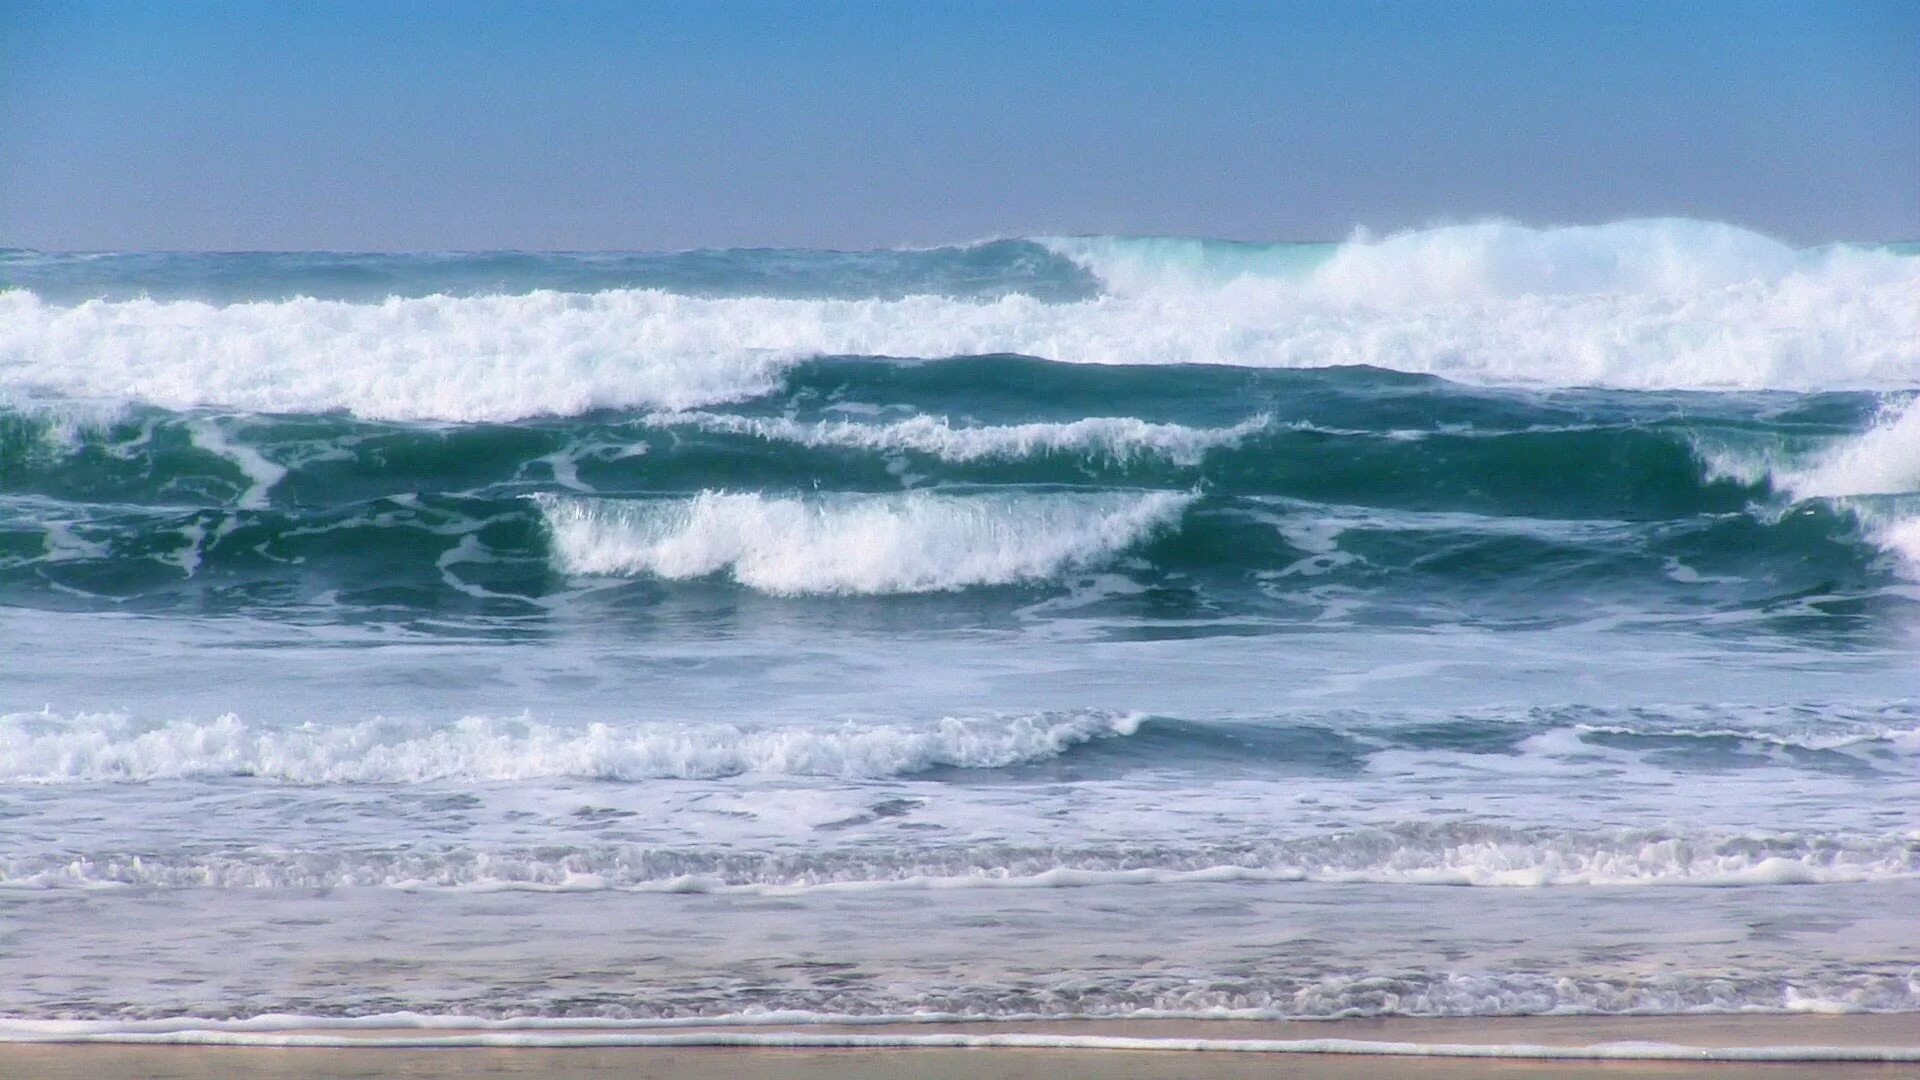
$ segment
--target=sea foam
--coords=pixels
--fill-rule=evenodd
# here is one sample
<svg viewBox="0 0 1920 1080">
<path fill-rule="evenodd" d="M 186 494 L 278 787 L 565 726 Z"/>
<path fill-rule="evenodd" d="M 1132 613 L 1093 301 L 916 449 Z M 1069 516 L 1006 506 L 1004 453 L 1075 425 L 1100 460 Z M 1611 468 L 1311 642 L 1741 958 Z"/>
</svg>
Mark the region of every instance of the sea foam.
<svg viewBox="0 0 1920 1080">
<path fill-rule="evenodd" d="M 921 415 L 885 424 L 839 420 L 806 422 L 784 417 L 770 418 L 684 410 L 649 414 L 643 419 L 649 426 L 692 429 L 709 433 L 739 435 L 809 446 L 927 454 L 955 463 L 1069 453 L 1080 454 L 1124 464 L 1140 458 L 1161 457 L 1182 466 L 1197 465 L 1209 450 L 1234 446 L 1269 426 L 1270 417 L 1263 415 L 1223 428 L 1201 428 L 1122 417 L 1093 417 L 1068 422 L 959 426 L 944 417 Z"/>
<path fill-rule="evenodd" d="M 360 304 L 309 299 L 228 304 L 126 300 L 55 306 L 24 290 L 0 293 L 0 392 L 271 412 L 347 411 L 374 419 L 502 420 L 612 408 L 682 409 L 761 396 L 775 389 L 789 366 L 814 356 L 857 355 L 930 358 L 1011 353 L 1070 363 L 1231 365 L 1298 368 L 1361 364 L 1479 383 L 1636 388 L 1773 389 L 1910 388 L 1920 381 L 1920 259 L 1861 248 L 1796 251 L 1745 230 L 1693 221 L 1637 221 L 1569 229 L 1534 229 L 1498 222 L 1239 254 L 1230 273 L 1210 269 L 1204 243 L 1195 257 L 1154 241 L 1053 242 L 1106 281 L 1107 293 L 1092 299 L 1052 303 L 1019 294 L 987 299 L 918 295 L 874 300 L 685 296 L 655 289 L 462 297 L 434 296 Z"/>
<path fill-rule="evenodd" d="M 211 851 L 96 851 L 0 856 L 0 887 L 24 890 L 116 888 L 262 889 L 360 887 L 466 891 L 601 892 L 791 896 L 809 894 L 1037 890 L 1240 883 L 1304 883 L 1517 889 L 1604 887 L 1747 887 L 1907 881 L 1920 877 L 1920 856 L 1904 838 L 1858 834 L 1726 835 L 1640 831 L 1526 830 L 1460 826 L 1365 829 L 1233 844 L 1037 846 L 994 841 L 875 845 L 854 842 L 769 850 L 598 842 L 506 847 L 458 845 L 289 850 L 272 845 Z"/>
<path fill-rule="evenodd" d="M 1102 563 L 1177 521 L 1196 496 L 1179 492 L 955 494 L 916 491 L 893 495 L 782 496 L 705 491 L 689 499 L 611 500 L 542 495 L 536 498 L 550 531 L 556 565 L 567 573 L 689 579 L 724 573 L 749 588 L 777 595 L 914 593 L 1052 580 L 1062 573 Z"/>
<path fill-rule="evenodd" d="M 617 780 L 712 778 L 752 773 L 858 778 L 899 777 L 942 767 L 991 769 L 1051 758 L 1092 739 L 1133 734 L 1141 719 L 1133 714 L 1092 711 L 941 718 L 919 723 L 846 723 L 801 727 L 597 723 L 573 727 L 530 721 L 471 716 L 443 726 L 383 720 L 281 727 L 251 724 L 232 714 L 205 721 L 140 722 L 120 713 L 17 713 L 0 716 L 0 783 L 41 784 L 135 782 L 202 777 L 245 777 L 304 785 L 503 781 L 566 778 Z"/>
</svg>

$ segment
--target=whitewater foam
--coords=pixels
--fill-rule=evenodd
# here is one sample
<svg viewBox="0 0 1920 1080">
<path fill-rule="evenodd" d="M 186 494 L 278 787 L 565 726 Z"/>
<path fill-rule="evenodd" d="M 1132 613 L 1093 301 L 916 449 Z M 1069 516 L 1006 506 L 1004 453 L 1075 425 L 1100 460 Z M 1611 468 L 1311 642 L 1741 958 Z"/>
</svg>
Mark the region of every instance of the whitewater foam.
<svg viewBox="0 0 1920 1080">
<path fill-rule="evenodd" d="M 706 412 L 649 413 L 642 421 L 651 426 L 692 428 L 704 432 L 747 436 L 814 447 L 841 447 L 876 451 L 924 453 L 955 463 L 1070 453 L 1095 456 L 1121 465 L 1146 456 L 1159 456 L 1183 466 L 1197 465 L 1209 450 L 1234 446 L 1268 426 L 1271 417 L 1261 415 L 1224 428 L 1198 428 L 1168 423 L 1154 423 L 1128 417 L 1093 417 L 1069 422 L 1002 425 L 955 426 L 947 417 L 924 415 L 886 424 L 834 421 L 804 422 L 789 418 L 765 418 Z"/>
<path fill-rule="evenodd" d="M 141 401 L 177 409 L 212 406 L 271 412 L 347 411 L 374 419 L 502 420 L 612 408 L 685 409 L 768 394 L 791 365 L 814 356 L 859 355 L 927 358 L 1012 353 L 1071 363 L 1214 364 L 1290 368 L 1369 365 L 1469 382 L 1630 388 L 1809 389 L 1914 387 L 1920 361 L 1920 259 L 1853 247 L 1796 253 L 1754 233 L 1700 222 L 1651 221 L 1556 230 L 1492 223 L 1349 241 L 1303 275 L 1297 250 L 1269 256 L 1288 265 L 1279 273 L 1244 271 L 1224 281 L 1108 268 L 1116 290 L 1091 300 L 1051 303 L 1018 294 L 983 300 L 927 296 L 861 300 L 690 297 L 649 289 L 465 297 L 436 296 L 361 304 L 307 299 L 222 305 L 134 300 L 55 306 L 24 290 L 0 293 L 0 390 L 16 395 Z"/>
<path fill-rule="evenodd" d="M 705 491 L 690 499 L 620 501 L 543 495 L 536 498 L 551 533 L 556 565 L 566 573 L 594 575 L 645 575 L 681 580 L 725 573 L 740 584 L 775 595 L 914 593 L 1042 581 L 1105 561 L 1176 522 L 1196 495 L 1168 492 L 1081 494 L 943 494 L 921 491 L 890 495 L 781 496 Z"/>
<path fill-rule="evenodd" d="M 1868 431 L 1829 447 L 1804 465 L 1775 464 L 1768 470 L 1771 481 L 1789 491 L 1795 499 L 1829 498 L 1860 495 L 1920 493 L 1920 398 L 1911 398 L 1888 407 Z"/>
<path fill-rule="evenodd" d="M 1542 229 L 1495 221 L 1397 233 L 1377 240 L 1362 234 L 1340 247 L 1312 273 L 1312 285 L 1329 296 L 1352 304 L 1383 305 L 1467 302 L 1497 297 L 1621 294 L 1697 295 L 1755 282 L 1777 282 L 1799 272 L 1821 277 L 1841 269 L 1827 264 L 1834 259 L 1876 259 L 1868 252 L 1806 254 L 1750 231 L 1713 222 L 1659 219 L 1624 221 L 1606 225 Z"/>
<path fill-rule="evenodd" d="M 1920 854 L 1908 838 L 1846 833 L 1685 835 L 1660 831 L 1523 830 L 1459 825 L 1440 827 L 1407 826 L 1174 848 L 1135 844 L 1074 847 L 952 842 L 878 848 L 859 843 L 766 849 L 597 842 L 523 846 L 367 847 L 289 850 L 267 845 L 218 851 L 110 851 L 0 856 L 0 885 L 18 890 L 142 888 L 283 889 L 348 887 L 475 892 L 604 892 L 775 896 L 979 890 L 1036 890 L 1256 883 L 1297 883 L 1522 889 L 1613 887 L 1720 887 L 1852 884 L 1920 880 Z"/>
<path fill-rule="evenodd" d="M 230 713 L 210 721 L 139 722 L 121 713 L 16 713 L 0 716 L 0 783 L 59 784 L 237 776 L 299 784 L 374 784 L 574 778 L 605 780 L 720 777 L 751 773 L 858 778 L 902 776 L 942 767 L 989 769 L 1050 758 L 1091 739 L 1132 734 L 1141 721 L 1134 714 L 1087 711 L 986 717 L 949 717 L 918 723 L 746 728 L 730 725 L 592 724 L 576 727 L 472 716 L 444 726 L 386 720 L 279 727 L 253 725 Z"/>
</svg>

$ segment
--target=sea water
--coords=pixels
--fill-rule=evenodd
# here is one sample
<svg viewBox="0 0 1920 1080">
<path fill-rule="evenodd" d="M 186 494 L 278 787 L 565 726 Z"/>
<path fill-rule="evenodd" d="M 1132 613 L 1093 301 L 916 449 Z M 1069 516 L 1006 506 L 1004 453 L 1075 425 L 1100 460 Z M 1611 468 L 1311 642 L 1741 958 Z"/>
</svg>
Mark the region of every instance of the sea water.
<svg viewBox="0 0 1920 1080">
<path fill-rule="evenodd" d="M 296 1026 L 399 1014 L 515 1022 L 735 1017 L 1439 1015 L 1920 1009 L 1920 256 L 1898 245 L 1792 248 L 1732 226 L 1665 219 L 1547 230 L 1491 222 L 1325 244 L 1250 245 L 1175 238 L 1030 238 L 904 251 L 729 250 L 654 254 L 0 254 L 0 1010 L 15 1021 L 219 1018 Z"/>
</svg>

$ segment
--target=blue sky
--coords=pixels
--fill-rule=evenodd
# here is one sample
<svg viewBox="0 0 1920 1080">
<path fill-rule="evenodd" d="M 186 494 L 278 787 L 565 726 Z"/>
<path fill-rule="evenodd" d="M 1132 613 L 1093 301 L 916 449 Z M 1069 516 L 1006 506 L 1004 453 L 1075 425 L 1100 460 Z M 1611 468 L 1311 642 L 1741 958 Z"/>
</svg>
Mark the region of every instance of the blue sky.
<svg viewBox="0 0 1920 1080">
<path fill-rule="evenodd" d="M 667 248 L 740 245 L 875 246 L 1042 232 L 1184 233 L 1257 239 L 1319 238 L 1494 215 L 1547 224 L 1677 214 L 1733 221 L 1802 242 L 1920 237 L 1920 2 L 1493 2 L 1220 4 L 1198 3 L 408 3 L 11 2 L 0 4 L 0 244 L 57 249 L 230 249 Z"/>
</svg>

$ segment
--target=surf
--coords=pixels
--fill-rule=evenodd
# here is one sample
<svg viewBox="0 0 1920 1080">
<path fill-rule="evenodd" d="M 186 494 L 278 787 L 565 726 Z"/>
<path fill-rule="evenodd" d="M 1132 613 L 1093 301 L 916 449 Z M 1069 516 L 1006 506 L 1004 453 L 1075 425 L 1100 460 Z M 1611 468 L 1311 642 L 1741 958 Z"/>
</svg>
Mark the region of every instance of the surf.
<svg viewBox="0 0 1920 1080">
<path fill-rule="evenodd" d="M 1920 260 L 1881 249 L 1838 247 L 1798 252 L 1746 230 L 1700 222 L 1654 221 L 1554 229 L 1490 223 L 1350 240 L 1329 250 L 1239 257 L 1224 272 L 1202 244 L 1197 259 L 1148 243 L 1055 244 L 1104 283 L 1098 296 L 1065 300 L 1016 291 L 985 297 L 932 292 L 829 299 L 685 293 L 659 287 L 389 297 L 373 303 L 299 297 L 229 303 L 141 298 L 54 304 L 25 287 L 0 293 L 0 393 L 142 403 L 178 410 L 207 406 L 279 413 L 344 411 L 370 419 L 470 421 L 577 415 L 597 409 L 684 409 L 752 399 L 772 392 L 795 364 L 830 355 L 927 359 L 1013 353 L 1062 363 L 1306 368 L 1363 365 L 1486 385 L 1743 390 L 1903 389 L 1915 386 L 1920 350 Z"/>
</svg>

